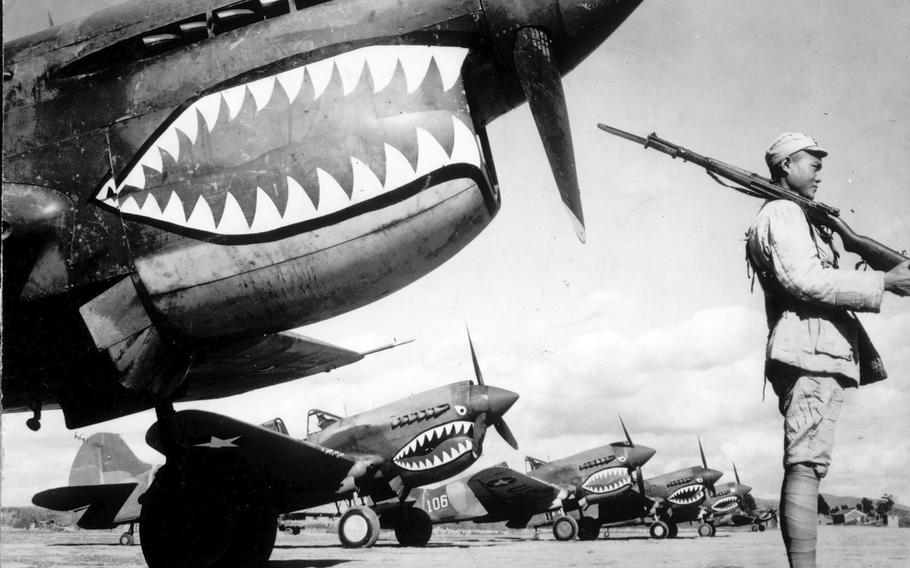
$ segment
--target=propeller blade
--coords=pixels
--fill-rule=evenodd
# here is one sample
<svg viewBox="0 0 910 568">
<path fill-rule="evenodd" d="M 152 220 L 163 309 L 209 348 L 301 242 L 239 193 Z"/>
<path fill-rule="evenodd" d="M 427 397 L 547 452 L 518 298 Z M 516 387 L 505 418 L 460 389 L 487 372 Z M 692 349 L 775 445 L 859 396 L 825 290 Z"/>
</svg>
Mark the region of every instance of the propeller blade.
<svg viewBox="0 0 910 568">
<path fill-rule="evenodd" d="M 733 466 L 735 477 L 736 483 L 741 485 L 741 484 L 737 469 L 735 465 L 735 462 L 733 462 Z"/>
<path fill-rule="evenodd" d="M 630 447 L 634 445 L 632 441 L 629 433 L 621 417 L 621 415 L 619 415 L 620 422 L 628 444 Z"/>
<path fill-rule="evenodd" d="M 487 427 L 486 420 L 487 416 L 487 412 L 480 412 L 475 419 L 473 434 L 473 451 L 475 458 L 479 457 L 482 453 L 483 442 Z"/>
<path fill-rule="evenodd" d="M 483 377 L 479 365 L 468 327 L 466 324 L 466 328 L 472 359 L 475 375 L 478 385 L 484 385 Z"/>
<path fill-rule="evenodd" d="M 498 433 L 513 449 L 518 450 L 519 448 L 518 444 L 513 434 L 508 426 L 504 420 L 501 419 L 495 423 L 495 428 Z"/>
<path fill-rule="evenodd" d="M 644 481 L 642 473 L 642 470 L 640 466 L 638 466 L 635 471 L 635 474 L 637 478 L 638 488 L 641 496 L 645 498 L 645 488 Z"/>
<path fill-rule="evenodd" d="M 569 213 L 577 236 L 581 242 L 585 242 L 585 228 L 567 108 L 559 70 L 554 59 L 551 41 L 544 30 L 537 28 L 522 28 L 517 31 L 513 57 L 518 77 L 534 118 L 562 200 Z"/>
<path fill-rule="evenodd" d="M 698 441 L 700 452 L 702 462 L 704 469 L 708 469 L 705 456 L 700 438 L 701 437 L 698 437 Z"/>
</svg>

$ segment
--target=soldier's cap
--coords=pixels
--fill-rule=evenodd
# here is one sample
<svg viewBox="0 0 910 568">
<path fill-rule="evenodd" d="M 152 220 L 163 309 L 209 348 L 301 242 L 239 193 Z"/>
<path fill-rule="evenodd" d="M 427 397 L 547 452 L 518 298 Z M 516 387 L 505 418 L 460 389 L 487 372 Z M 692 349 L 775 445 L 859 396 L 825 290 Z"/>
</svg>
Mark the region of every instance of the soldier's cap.
<svg viewBox="0 0 910 568">
<path fill-rule="evenodd" d="M 805 151 L 819 157 L 824 157 L 828 155 L 827 151 L 820 147 L 814 139 L 802 133 L 790 132 L 786 132 L 777 137 L 772 143 L 765 154 L 765 160 L 769 168 L 781 163 L 786 158 L 800 151 Z"/>
</svg>

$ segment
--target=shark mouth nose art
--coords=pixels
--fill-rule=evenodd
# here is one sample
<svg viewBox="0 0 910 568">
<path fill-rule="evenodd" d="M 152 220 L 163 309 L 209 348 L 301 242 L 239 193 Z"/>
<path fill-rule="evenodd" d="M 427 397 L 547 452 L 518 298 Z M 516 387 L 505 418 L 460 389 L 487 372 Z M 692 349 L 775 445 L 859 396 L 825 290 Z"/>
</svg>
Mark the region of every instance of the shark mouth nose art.
<svg viewBox="0 0 910 568">
<path fill-rule="evenodd" d="M 702 485 L 694 484 L 692 485 L 688 485 L 673 492 L 668 498 L 669 501 L 678 505 L 693 505 L 698 503 L 704 499 L 704 489 Z"/>
<path fill-rule="evenodd" d="M 393 457 L 393 462 L 404 470 L 415 472 L 421 472 L 433 469 L 449 463 L 464 455 L 473 451 L 473 437 L 474 423 L 469 421 L 455 421 L 426 430 L 415 437 Z"/>
<path fill-rule="evenodd" d="M 634 474 L 630 472 L 625 468 L 617 467 L 600 469 L 588 477 L 582 485 L 582 488 L 586 491 L 593 494 L 606 494 L 618 491 L 624 488 L 631 486 L 634 480 Z"/>
<path fill-rule="evenodd" d="M 718 512 L 725 513 L 733 510 L 738 507 L 738 497 L 731 495 L 729 496 L 721 497 L 712 505 L 712 509 Z"/>
<path fill-rule="evenodd" d="M 129 148 L 126 141 L 111 142 L 115 163 L 127 164 L 118 175 L 106 179 L 95 198 L 101 205 L 117 209 L 123 216 L 182 234 L 225 240 L 261 240 L 274 232 L 303 232 L 407 197 L 431 185 L 456 177 L 481 177 L 483 165 L 461 78 L 461 66 L 468 52 L 467 48 L 432 45 L 373 45 L 334 55 L 204 95 L 175 112 L 140 148 Z"/>
</svg>

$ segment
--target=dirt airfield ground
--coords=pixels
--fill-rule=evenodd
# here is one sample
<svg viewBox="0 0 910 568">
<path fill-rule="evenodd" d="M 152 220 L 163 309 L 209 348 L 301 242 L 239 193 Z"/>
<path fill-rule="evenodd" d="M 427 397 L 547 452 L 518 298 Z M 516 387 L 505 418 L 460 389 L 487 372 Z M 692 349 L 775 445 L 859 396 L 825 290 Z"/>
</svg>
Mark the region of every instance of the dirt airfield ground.
<svg viewBox="0 0 910 568">
<path fill-rule="evenodd" d="M 546 528 L 540 531 L 538 541 L 531 530 L 494 532 L 437 527 L 430 545 L 424 548 L 400 548 L 391 533 L 386 531 L 373 549 L 351 550 L 340 548 L 333 531 L 314 527 L 297 536 L 279 535 L 267 568 L 324 568 L 337 566 L 364 567 L 383 566 L 409 568 L 484 567 L 516 566 L 525 567 L 614 566 L 700 568 L 732 568 L 736 567 L 785 568 L 786 564 L 778 530 L 755 533 L 744 530 L 720 529 L 715 538 L 699 538 L 693 529 L 683 528 L 678 539 L 663 541 L 650 540 L 644 530 L 633 529 L 613 530 L 609 538 L 591 542 L 556 542 Z M 139 546 L 125 547 L 118 544 L 119 531 L 44 532 L 4 530 L 0 538 L 0 564 L 5 568 L 81 567 L 109 566 L 129 568 L 145 566 Z M 821 526 L 819 566 L 830 568 L 886 568 L 910 566 L 910 529 L 891 530 L 875 528 Z"/>
</svg>

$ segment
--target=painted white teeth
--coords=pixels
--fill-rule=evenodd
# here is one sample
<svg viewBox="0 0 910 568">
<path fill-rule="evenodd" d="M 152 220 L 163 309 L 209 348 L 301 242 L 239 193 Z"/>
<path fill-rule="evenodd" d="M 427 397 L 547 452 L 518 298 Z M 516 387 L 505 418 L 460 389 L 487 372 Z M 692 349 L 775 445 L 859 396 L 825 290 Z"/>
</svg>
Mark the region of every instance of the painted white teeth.
<svg viewBox="0 0 910 568">
<path fill-rule="evenodd" d="M 157 141 L 158 147 L 169 154 L 174 161 L 179 160 L 179 153 L 180 145 L 176 130 L 173 124 L 167 128 Z M 127 184 L 125 180 L 123 185 L 133 185 L 133 187 L 144 187 L 144 179 L 141 186 L 137 186 L 134 184 Z"/>
<path fill-rule="evenodd" d="M 164 210 L 163 209 L 161 219 L 176 224 L 186 224 L 186 219 L 181 200 L 176 193 L 172 191 Z"/>
<path fill-rule="evenodd" d="M 250 228 L 254 232 L 264 232 L 282 227 L 282 218 L 275 205 L 271 199 L 261 188 L 257 187 L 256 192 L 256 205 L 255 216 Z"/>
<path fill-rule="evenodd" d="M 253 96 L 258 111 L 265 107 L 271 98 L 275 81 L 275 77 L 268 77 L 254 81 L 248 84 L 247 87 Z"/>
<path fill-rule="evenodd" d="M 300 91 L 304 77 L 304 68 L 300 67 L 278 74 L 276 78 L 284 90 L 287 97 L 290 102 L 293 103 Z"/>
<path fill-rule="evenodd" d="M 331 58 L 308 64 L 305 68 L 313 86 L 314 92 L 314 99 L 318 99 L 323 93 L 329 84 L 335 64 L 333 59 Z"/>
<path fill-rule="evenodd" d="M 290 224 L 307 220 L 316 216 L 316 209 L 312 201 L 298 182 L 291 177 L 287 177 L 286 180 L 288 190 L 288 194 L 284 217 L 284 223 Z"/>
<path fill-rule="evenodd" d="M 241 207 L 235 197 L 229 191 L 226 195 L 224 208 L 220 222 L 217 228 L 218 231 L 225 234 L 245 234 L 250 230 Z"/>
<path fill-rule="evenodd" d="M 188 138 L 191 143 L 195 144 L 197 136 L 198 126 L 198 114 L 195 107 L 192 106 L 181 113 L 181 114 L 174 122 L 174 127 L 182 132 Z"/>
<path fill-rule="evenodd" d="M 414 171 L 405 157 L 398 149 L 388 144 L 384 144 L 386 161 L 385 191 L 403 186 L 417 177 Z"/>
<path fill-rule="evenodd" d="M 163 166 L 160 151 L 156 145 L 152 145 L 147 151 L 140 161 L 140 165 L 150 168 L 160 173 L 163 171 Z M 136 168 L 135 170 L 141 170 L 141 168 Z M 141 183 L 144 185 L 144 178 Z M 123 185 L 127 185 L 126 180 Z"/>
<path fill-rule="evenodd" d="M 205 231 L 213 231 L 216 227 L 213 214 L 206 200 L 201 196 L 199 196 L 187 222 L 187 225 L 192 228 Z"/>
<path fill-rule="evenodd" d="M 221 107 L 222 96 L 218 93 L 214 93 L 206 96 L 200 99 L 193 105 L 201 114 L 209 132 L 213 130 L 217 122 Z"/>
<path fill-rule="evenodd" d="M 343 93 L 347 95 L 354 90 L 360 79 L 362 74 L 365 61 L 365 53 L 361 50 L 354 50 L 354 51 L 343 53 L 335 57 L 334 61 L 339 73 L 342 83 L 343 89 Z"/>
<path fill-rule="evenodd" d="M 227 104 L 229 112 L 229 119 L 232 120 L 237 116 L 243 104 L 246 94 L 246 85 L 240 85 L 228 89 L 222 92 L 222 96 Z"/>
<path fill-rule="evenodd" d="M 266 107 L 274 96 L 278 83 L 291 103 L 301 95 L 305 78 L 310 77 L 314 100 L 323 95 L 337 69 L 344 95 L 350 94 L 368 73 L 375 93 L 389 87 L 399 64 L 403 71 L 408 93 L 414 93 L 426 79 L 429 67 L 434 61 L 445 91 L 453 88 L 458 82 L 468 49 L 458 47 L 407 45 L 378 45 L 364 47 L 201 97 L 182 111 L 148 147 L 117 186 L 112 178 L 105 183 L 96 196 L 98 200 L 113 207 L 119 207 L 122 213 L 146 217 L 194 229 L 229 235 L 255 234 L 319 218 L 394 190 L 447 165 L 463 163 L 483 167 L 477 140 L 468 124 L 453 116 L 454 141 L 451 153 L 447 152 L 435 137 L 423 128 L 416 128 L 417 160 L 415 168 L 399 149 L 387 143 L 384 147 L 386 169 L 382 179 L 362 160 L 351 156 L 352 187 L 344 189 L 328 171 L 317 169 L 318 197 L 312 199 L 295 179 L 287 177 L 288 196 L 285 211 L 279 211 L 268 195 L 254 186 L 242 191 L 256 192 L 252 223 L 248 223 L 235 196 L 225 195 L 225 211 L 216 227 L 209 203 L 181 203 L 175 195 L 170 197 L 163 211 L 158 201 L 146 199 L 141 209 L 134 198 L 116 199 L 127 186 L 133 191 L 146 189 L 145 167 L 160 173 L 165 170 L 162 152 L 166 152 L 172 161 L 180 161 L 181 139 L 197 145 L 203 122 L 210 133 L 214 130 L 219 120 L 233 120 L 238 116 L 248 96 L 252 97 L 257 112 Z M 449 430 L 468 431 L 471 424 L 457 424 Z M 227 108 L 227 119 L 221 116 L 222 104 Z"/>
</svg>

